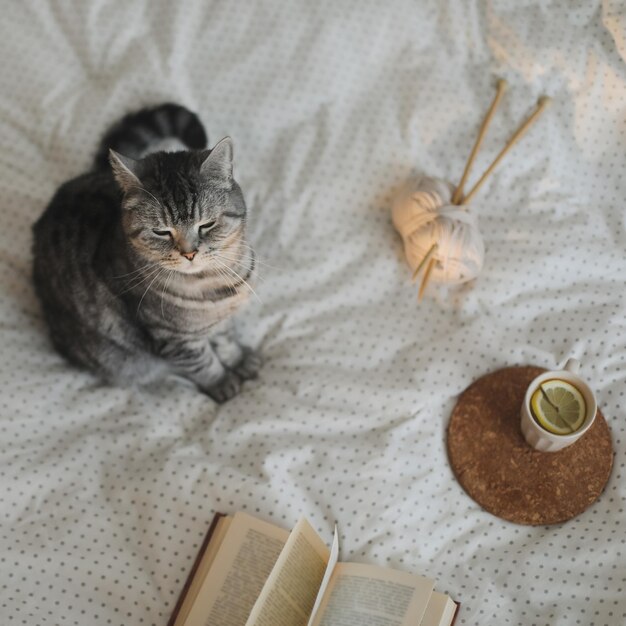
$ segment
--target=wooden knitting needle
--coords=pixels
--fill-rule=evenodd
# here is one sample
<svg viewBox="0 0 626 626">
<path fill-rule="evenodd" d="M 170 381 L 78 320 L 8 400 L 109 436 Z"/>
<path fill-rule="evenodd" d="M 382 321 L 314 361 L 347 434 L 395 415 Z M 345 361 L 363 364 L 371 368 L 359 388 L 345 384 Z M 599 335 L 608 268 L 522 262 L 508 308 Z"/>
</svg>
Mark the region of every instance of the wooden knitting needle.
<svg viewBox="0 0 626 626">
<path fill-rule="evenodd" d="M 497 84 L 497 91 L 490 107 L 482 123 L 476 140 L 467 162 L 461 179 L 456 189 L 452 198 L 452 204 L 456 205 L 460 203 L 463 197 L 463 193 L 464 187 L 477 153 L 483 141 L 492 118 L 507 87 L 507 83 L 504 79 L 500 79 Z"/>
<path fill-rule="evenodd" d="M 430 276 L 432 270 L 436 261 L 436 258 L 431 258 L 426 269 L 418 294 L 418 300 L 421 300 L 427 286 Z"/>
<path fill-rule="evenodd" d="M 550 104 L 550 98 L 543 96 L 538 101 L 536 109 L 533 113 L 517 130 L 489 167 L 466 196 L 461 200 L 461 204 L 468 204 L 473 196 L 474 196 L 488 177 L 507 153 L 522 137 L 543 111 Z"/>
<path fill-rule="evenodd" d="M 427 252 L 423 258 L 418 265 L 412 276 L 412 282 L 415 282 L 417 276 L 422 268 L 431 257 L 438 248 L 438 244 L 434 243 Z"/>
</svg>

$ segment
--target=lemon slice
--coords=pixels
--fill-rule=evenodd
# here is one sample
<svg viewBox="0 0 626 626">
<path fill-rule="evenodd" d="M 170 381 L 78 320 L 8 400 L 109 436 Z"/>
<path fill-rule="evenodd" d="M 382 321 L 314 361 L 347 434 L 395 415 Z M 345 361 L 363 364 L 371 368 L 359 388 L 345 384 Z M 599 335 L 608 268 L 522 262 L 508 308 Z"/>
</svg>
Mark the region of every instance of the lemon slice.
<svg viewBox="0 0 626 626">
<path fill-rule="evenodd" d="M 577 431 L 582 425 L 585 419 L 586 411 L 586 404 L 584 398 L 578 389 L 568 382 L 558 379 L 543 381 L 531 397 L 531 407 L 533 415 L 538 423 L 549 432 L 559 435 L 568 435 Z"/>
</svg>

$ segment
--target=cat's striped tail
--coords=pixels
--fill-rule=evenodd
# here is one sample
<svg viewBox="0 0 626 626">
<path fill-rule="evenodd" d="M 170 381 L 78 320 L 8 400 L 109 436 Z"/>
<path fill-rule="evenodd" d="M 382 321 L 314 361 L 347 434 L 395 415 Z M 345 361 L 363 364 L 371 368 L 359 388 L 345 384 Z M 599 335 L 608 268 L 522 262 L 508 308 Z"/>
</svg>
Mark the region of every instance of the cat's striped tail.
<svg viewBox="0 0 626 626">
<path fill-rule="evenodd" d="M 96 153 L 95 162 L 96 169 L 105 169 L 109 167 L 109 149 L 111 148 L 125 156 L 138 159 L 152 152 L 160 150 L 185 149 L 204 149 L 207 145 L 207 137 L 204 127 L 197 115 L 184 107 L 173 103 L 168 103 L 149 108 L 145 108 L 127 115 L 111 127 L 105 134 Z"/>
</svg>

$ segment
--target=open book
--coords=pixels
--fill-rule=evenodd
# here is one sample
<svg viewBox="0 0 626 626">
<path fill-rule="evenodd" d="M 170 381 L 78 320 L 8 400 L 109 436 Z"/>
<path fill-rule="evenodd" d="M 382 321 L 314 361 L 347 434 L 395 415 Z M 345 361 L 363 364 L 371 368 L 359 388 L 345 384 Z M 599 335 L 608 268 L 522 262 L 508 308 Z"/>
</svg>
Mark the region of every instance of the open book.
<svg viewBox="0 0 626 626">
<path fill-rule="evenodd" d="M 291 532 L 243 513 L 232 516 L 216 515 L 169 622 L 171 626 L 451 626 L 459 606 L 447 596 L 433 591 L 433 581 L 424 577 L 375 566 L 338 562 L 339 551 L 337 530 L 330 550 L 306 520 L 302 518 Z"/>
</svg>

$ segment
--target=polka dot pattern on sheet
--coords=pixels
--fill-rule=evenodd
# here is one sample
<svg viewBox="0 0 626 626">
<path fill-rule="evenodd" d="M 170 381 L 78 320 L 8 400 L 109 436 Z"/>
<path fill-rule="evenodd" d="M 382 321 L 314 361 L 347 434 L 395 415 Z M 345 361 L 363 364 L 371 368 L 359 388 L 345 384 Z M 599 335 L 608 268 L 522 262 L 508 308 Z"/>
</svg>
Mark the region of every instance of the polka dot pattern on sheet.
<svg viewBox="0 0 626 626">
<path fill-rule="evenodd" d="M 5 6 L 1 25 L 0 164 L 0 622 L 4 625 L 165 625 L 214 512 L 244 510 L 290 528 L 303 513 L 329 542 L 334 521 L 339 523 L 344 558 L 426 574 L 462 604 L 458 624 L 615 626 L 626 622 L 625 464 L 625 196 L 626 15 L 612 2 L 536 3 L 503 2 L 476 7 L 465 2 L 228 2 L 43 3 L 27 0 Z M 266 360 L 260 378 L 221 408 L 188 386 L 171 381 L 146 390 L 111 389 L 66 364 L 51 348 L 31 283 L 31 226 L 59 184 L 87 169 L 103 128 L 130 109 L 167 100 L 179 101 L 199 112 L 214 143 L 227 134 L 234 138 L 237 175 L 250 206 L 250 235 L 261 259 L 258 295 L 240 319 L 242 337 L 262 350 Z M 599 502 L 578 518 L 562 526 L 532 528 L 510 525 L 480 510 L 455 481 L 445 455 L 445 428 L 457 395 L 477 377 L 503 366 L 529 364 L 552 368 L 573 357 L 580 359 L 612 431 L 616 453 L 613 475 Z M 486 243 L 485 267 L 477 283 L 448 291 L 432 287 L 419 306 L 388 211 L 395 191 L 416 171 L 457 181 L 499 76 L 511 85 L 492 124 L 469 182 L 482 172 L 542 93 L 552 96 L 554 104 L 484 186 L 473 207 Z"/>
</svg>

